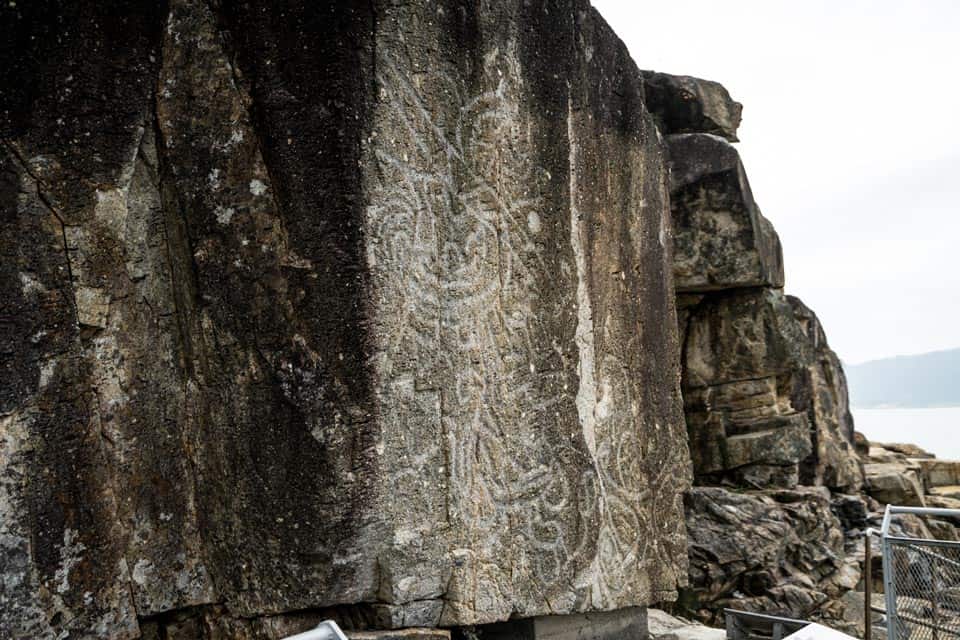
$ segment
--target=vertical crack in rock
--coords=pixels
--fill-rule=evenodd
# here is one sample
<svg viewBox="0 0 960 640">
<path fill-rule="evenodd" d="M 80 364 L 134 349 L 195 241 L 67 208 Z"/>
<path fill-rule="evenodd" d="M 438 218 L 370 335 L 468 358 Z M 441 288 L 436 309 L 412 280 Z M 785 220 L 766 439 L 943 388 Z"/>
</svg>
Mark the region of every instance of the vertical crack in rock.
<svg viewBox="0 0 960 640">
<path fill-rule="evenodd" d="M 37 197 L 58 222 L 62 239 L 64 257 L 68 278 L 69 291 L 76 320 L 79 324 L 76 295 L 76 289 L 70 250 L 67 239 L 66 223 L 63 217 L 56 209 L 44 193 L 43 181 L 32 172 L 28 164 L 12 142 L 5 140 L 0 140 L 3 146 L 7 148 L 8 152 L 16 161 L 25 175 L 32 181 Z"/>
</svg>

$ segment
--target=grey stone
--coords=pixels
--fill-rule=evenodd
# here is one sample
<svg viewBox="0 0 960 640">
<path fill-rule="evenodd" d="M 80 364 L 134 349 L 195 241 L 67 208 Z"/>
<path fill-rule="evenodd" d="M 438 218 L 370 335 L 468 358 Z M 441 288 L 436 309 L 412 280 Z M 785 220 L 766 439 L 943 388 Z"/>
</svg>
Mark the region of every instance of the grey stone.
<svg viewBox="0 0 960 640">
<path fill-rule="evenodd" d="M 737 141 L 736 132 L 741 120 L 742 105 L 732 99 L 726 89 L 718 83 L 689 76 L 680 76 L 643 70 L 646 105 L 656 118 L 664 133 L 678 133 L 695 132 L 715 134 L 732 141 Z"/>
<path fill-rule="evenodd" d="M 865 490 L 872 497 L 882 503 L 903 506 L 926 506 L 923 488 L 918 468 L 905 464 L 893 462 L 885 463 L 869 463 L 865 465 Z"/>
<path fill-rule="evenodd" d="M 174 0 L 127 14 L 102 5 L 49 14 L 24 2 L 1 7 L 0 38 L 25 44 L 3 50 L 0 68 L 20 80 L 1 95 L 0 207 L 9 225 L 2 236 L 3 372 L 0 387 L 0 636 L 137 638 L 143 629 L 173 637 L 274 637 L 283 613 L 362 604 L 384 626 L 477 624 L 516 617 L 634 607 L 674 598 L 687 573 L 681 494 L 691 481 L 680 392 L 666 148 L 644 101 L 641 77 L 622 43 L 585 1 L 563 0 L 547 13 L 518 0 L 499 3 L 341 3 L 322 13 L 303 1 L 212 3 Z"/>
<path fill-rule="evenodd" d="M 859 567 L 857 559 L 844 555 L 845 541 L 841 523 L 832 512 L 829 491 L 825 488 L 736 492 L 717 487 L 696 487 L 689 491 L 685 502 L 690 540 L 691 586 L 681 597 L 680 604 L 699 619 L 714 625 L 723 624 L 722 607 L 732 607 L 743 610 L 832 621 L 842 619 L 842 610 L 831 605 L 859 582 Z"/>
<path fill-rule="evenodd" d="M 726 630 L 721 628 L 714 628 L 670 615 L 660 609 L 648 609 L 647 613 L 648 619 L 648 629 L 649 637 L 655 640 L 726 640 Z"/>
<path fill-rule="evenodd" d="M 772 225 L 762 214 L 754 199 L 736 148 L 721 138 L 705 134 L 685 134 L 667 136 L 671 165 L 671 205 L 674 230 L 674 266 L 675 286 L 679 292 L 699 292 L 738 287 L 763 286 L 782 287 L 784 283 L 782 250 L 778 236 Z"/>
</svg>

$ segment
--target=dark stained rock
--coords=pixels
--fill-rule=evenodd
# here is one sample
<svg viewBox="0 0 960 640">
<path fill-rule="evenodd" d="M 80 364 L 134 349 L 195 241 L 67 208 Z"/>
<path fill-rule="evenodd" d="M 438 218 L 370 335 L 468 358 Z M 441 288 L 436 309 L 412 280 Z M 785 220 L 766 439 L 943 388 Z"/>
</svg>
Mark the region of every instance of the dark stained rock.
<svg viewBox="0 0 960 640">
<path fill-rule="evenodd" d="M 5 3 L 0 11 L 0 133 L 0 208 L 8 231 L 0 236 L 3 364 L 0 403 L 0 637 L 280 638 L 281 616 L 342 605 L 380 627 L 429 627 L 631 607 L 674 598 L 687 573 L 681 494 L 691 481 L 679 386 L 666 148 L 644 101 L 643 81 L 621 42 L 585 1 L 561 0 L 539 8 L 525 3 L 336 3 L 322 10 L 300 1 L 232 3 L 175 0 L 132 10 L 98 2 L 45 11 L 39 3 Z"/>
<path fill-rule="evenodd" d="M 696 487 L 689 491 L 685 502 L 690 540 L 691 588 L 681 596 L 681 605 L 713 625 L 722 623 L 722 607 L 729 606 L 739 609 L 808 619 L 833 621 L 842 619 L 843 610 L 837 599 L 857 584 L 860 575 L 857 560 L 844 554 L 844 536 L 840 522 L 831 510 L 830 494 L 826 488 L 804 488 L 788 491 L 765 491 L 735 492 L 716 487 Z"/>
<path fill-rule="evenodd" d="M 852 494 L 833 494 L 831 501 L 832 510 L 840 521 L 844 531 L 858 530 L 862 531 L 866 529 L 868 525 L 868 516 L 869 514 L 867 502 L 860 495 Z"/>
<path fill-rule="evenodd" d="M 728 142 L 716 136 L 704 134 L 667 135 L 671 164 L 671 206 L 674 230 L 674 267 L 675 285 L 678 292 L 700 292 L 739 287 L 767 286 L 782 287 L 784 283 L 782 250 L 777 233 L 756 205 L 738 153 Z"/>
<path fill-rule="evenodd" d="M 733 142 L 737 141 L 736 132 L 741 120 L 742 105 L 731 98 L 727 90 L 718 83 L 688 76 L 679 76 L 643 70 L 643 75 L 646 103 L 664 133 L 688 133 L 693 132 L 715 134 Z"/>
<path fill-rule="evenodd" d="M 648 637 L 646 608 L 633 607 L 610 611 L 604 611 L 573 615 L 544 616 L 473 627 L 457 630 L 453 635 L 454 640 L 643 640 Z"/>
</svg>

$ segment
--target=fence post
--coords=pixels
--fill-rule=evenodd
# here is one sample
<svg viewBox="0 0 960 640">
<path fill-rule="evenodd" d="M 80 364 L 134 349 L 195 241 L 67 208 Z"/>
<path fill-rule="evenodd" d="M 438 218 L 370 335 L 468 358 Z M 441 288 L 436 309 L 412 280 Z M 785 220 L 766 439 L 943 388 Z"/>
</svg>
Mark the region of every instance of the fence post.
<svg viewBox="0 0 960 640">
<path fill-rule="evenodd" d="M 871 541 L 872 531 L 867 529 L 865 537 L 865 558 L 864 595 L 865 601 L 864 640 L 872 640 L 872 549 Z"/>
</svg>

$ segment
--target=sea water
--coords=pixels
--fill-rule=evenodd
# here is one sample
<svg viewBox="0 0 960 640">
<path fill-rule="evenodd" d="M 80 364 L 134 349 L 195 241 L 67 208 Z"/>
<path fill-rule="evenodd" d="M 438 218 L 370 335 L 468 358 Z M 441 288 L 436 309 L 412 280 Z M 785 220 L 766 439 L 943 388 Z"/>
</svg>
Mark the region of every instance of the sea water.
<svg viewBox="0 0 960 640">
<path fill-rule="evenodd" d="M 852 409 L 856 430 L 862 432 L 870 441 L 883 442 L 910 443 L 915 444 L 942 459 L 951 459 L 960 460 L 960 407 L 945 407 L 946 408 L 876 409 Z"/>
</svg>

